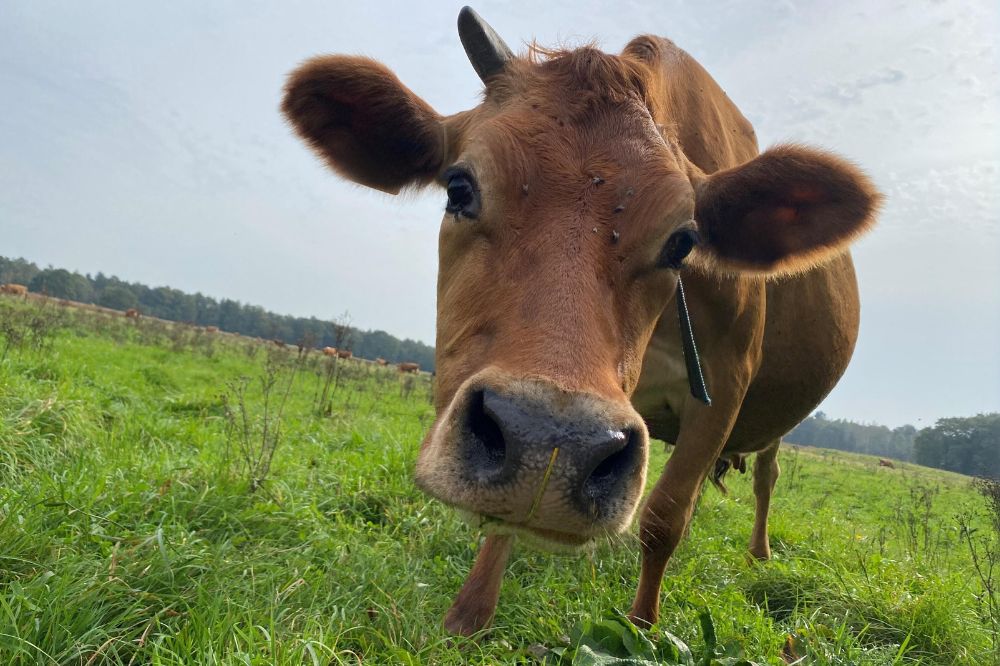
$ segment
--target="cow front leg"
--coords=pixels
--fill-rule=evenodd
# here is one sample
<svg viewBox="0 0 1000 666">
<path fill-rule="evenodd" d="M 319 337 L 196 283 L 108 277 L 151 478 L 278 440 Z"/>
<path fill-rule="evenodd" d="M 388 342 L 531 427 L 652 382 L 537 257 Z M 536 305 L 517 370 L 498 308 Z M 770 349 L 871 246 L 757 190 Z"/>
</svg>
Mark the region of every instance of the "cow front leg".
<svg viewBox="0 0 1000 666">
<path fill-rule="evenodd" d="M 780 473 L 780 469 L 777 458 L 781 440 L 776 440 L 756 455 L 753 472 L 753 487 L 756 503 L 754 525 L 749 544 L 749 551 L 756 558 L 762 560 L 770 559 L 771 555 L 768 533 L 768 517 L 770 502 L 774 487 Z"/>
<path fill-rule="evenodd" d="M 512 548 L 514 537 L 510 535 L 491 535 L 486 538 L 469 575 L 445 617 L 444 626 L 451 633 L 466 636 L 471 636 L 487 627 L 491 624 L 497 605 L 503 576 Z"/>
<path fill-rule="evenodd" d="M 650 495 L 642 512 L 639 533 L 642 557 L 641 572 L 636 594 L 629 617 L 638 626 L 647 627 L 655 623 L 658 617 L 660 585 L 667 563 L 683 536 L 693 513 L 701 487 L 714 464 L 716 455 L 708 455 L 684 461 L 678 459 L 679 452 L 676 448 L 663 473 Z"/>
<path fill-rule="evenodd" d="M 642 556 L 640 579 L 629 617 L 636 625 L 648 627 L 658 620 L 660 586 L 667 563 L 683 536 L 694 511 L 697 499 L 705 481 L 722 451 L 734 423 L 745 392 L 746 382 L 736 380 L 730 386 L 731 392 L 720 396 L 710 407 L 689 401 L 681 417 L 681 426 L 673 452 L 647 500 L 640 519 L 639 537 Z"/>
</svg>

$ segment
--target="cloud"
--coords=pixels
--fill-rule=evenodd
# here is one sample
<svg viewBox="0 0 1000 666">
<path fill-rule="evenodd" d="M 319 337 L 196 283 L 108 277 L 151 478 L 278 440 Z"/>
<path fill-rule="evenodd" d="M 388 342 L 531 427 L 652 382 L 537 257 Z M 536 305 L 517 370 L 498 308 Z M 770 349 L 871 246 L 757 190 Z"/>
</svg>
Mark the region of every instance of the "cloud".
<svg viewBox="0 0 1000 666">
<path fill-rule="evenodd" d="M 863 76 L 852 81 L 835 83 L 827 86 L 819 95 L 842 106 L 857 105 L 861 103 L 863 92 L 873 87 L 898 84 L 907 77 L 902 70 L 894 68 L 884 68 L 883 70 Z"/>
</svg>

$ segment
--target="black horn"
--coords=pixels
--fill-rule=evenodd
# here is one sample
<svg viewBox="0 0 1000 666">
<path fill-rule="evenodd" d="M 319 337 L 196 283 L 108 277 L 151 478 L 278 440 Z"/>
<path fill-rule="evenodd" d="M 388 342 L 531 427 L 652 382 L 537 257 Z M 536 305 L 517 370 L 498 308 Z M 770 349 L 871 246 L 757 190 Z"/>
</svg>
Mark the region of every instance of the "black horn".
<svg viewBox="0 0 1000 666">
<path fill-rule="evenodd" d="M 460 12 L 458 18 L 458 29 L 460 38 L 471 63 L 479 76 L 485 82 L 490 77 L 503 71 L 508 61 L 512 60 L 514 56 L 511 50 L 495 31 L 470 7 L 464 6 Z"/>
</svg>

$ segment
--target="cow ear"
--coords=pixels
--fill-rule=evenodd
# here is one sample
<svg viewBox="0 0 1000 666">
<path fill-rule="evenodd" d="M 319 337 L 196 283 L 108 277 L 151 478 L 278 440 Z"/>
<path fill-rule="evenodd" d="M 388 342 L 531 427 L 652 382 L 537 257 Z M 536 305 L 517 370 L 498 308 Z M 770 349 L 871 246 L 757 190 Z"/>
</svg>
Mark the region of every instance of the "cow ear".
<svg viewBox="0 0 1000 666">
<path fill-rule="evenodd" d="M 340 175 L 360 184 L 394 194 L 406 186 L 427 184 L 440 170 L 445 160 L 446 142 L 442 117 L 424 101 L 403 85 L 387 67 L 368 58 L 344 56 L 322 56 L 307 61 L 291 74 L 285 89 L 282 110 L 300 136 Z"/>
<path fill-rule="evenodd" d="M 793 145 L 774 147 L 740 166 L 713 174 L 696 183 L 696 219 L 702 239 L 703 256 L 718 268 L 742 272 L 775 273 L 792 273 L 805 270 L 841 252 L 853 240 L 873 226 L 881 198 L 871 180 L 855 166 L 829 153 Z"/>
</svg>

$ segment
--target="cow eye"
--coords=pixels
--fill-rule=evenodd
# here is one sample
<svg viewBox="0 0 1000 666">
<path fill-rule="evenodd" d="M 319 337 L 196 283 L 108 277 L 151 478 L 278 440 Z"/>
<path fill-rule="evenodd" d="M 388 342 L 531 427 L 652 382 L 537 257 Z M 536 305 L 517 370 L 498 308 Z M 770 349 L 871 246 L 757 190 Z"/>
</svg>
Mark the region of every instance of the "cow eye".
<svg viewBox="0 0 1000 666">
<path fill-rule="evenodd" d="M 662 249 L 658 266 L 677 270 L 682 268 L 685 259 L 691 251 L 701 241 L 698 234 L 694 229 L 686 228 L 673 232 Z"/>
<path fill-rule="evenodd" d="M 479 194 L 471 175 L 463 169 L 453 169 L 445 174 L 448 201 L 446 207 L 446 212 L 474 219 L 478 216 L 480 207 Z"/>
</svg>

